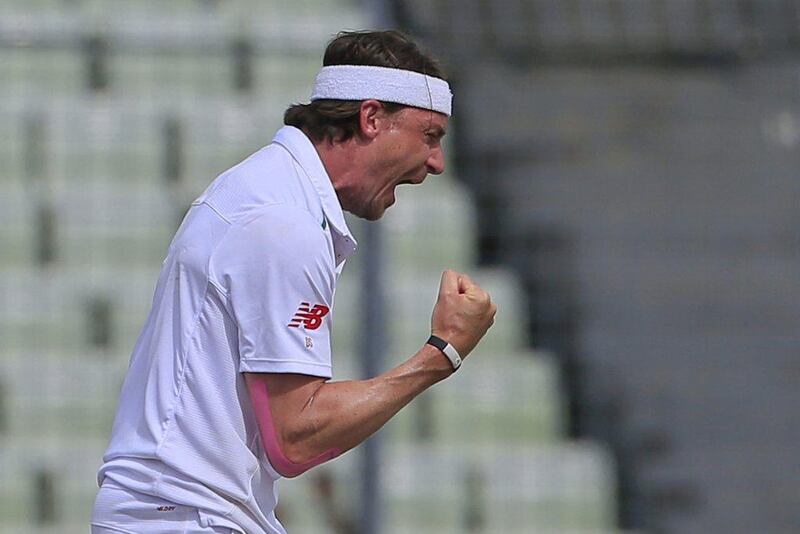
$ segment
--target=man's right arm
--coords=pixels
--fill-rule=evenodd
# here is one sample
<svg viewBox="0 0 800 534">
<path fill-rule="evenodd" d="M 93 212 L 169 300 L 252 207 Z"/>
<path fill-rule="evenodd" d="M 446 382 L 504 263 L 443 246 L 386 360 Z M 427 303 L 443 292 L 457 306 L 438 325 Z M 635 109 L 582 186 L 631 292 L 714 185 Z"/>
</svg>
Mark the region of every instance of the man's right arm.
<svg viewBox="0 0 800 534">
<path fill-rule="evenodd" d="M 298 374 L 246 373 L 246 379 L 264 443 L 271 462 L 278 472 L 285 476 L 295 476 L 356 446 L 375 432 L 414 398 L 429 387 L 453 373 L 452 363 L 436 348 L 426 344 L 417 353 L 402 364 L 374 378 L 357 381 L 328 382 L 321 378 Z M 496 309 L 488 294 L 467 276 L 453 271 L 444 271 L 432 319 L 432 333 L 452 344 L 463 358 L 474 348 L 493 322 Z"/>
</svg>

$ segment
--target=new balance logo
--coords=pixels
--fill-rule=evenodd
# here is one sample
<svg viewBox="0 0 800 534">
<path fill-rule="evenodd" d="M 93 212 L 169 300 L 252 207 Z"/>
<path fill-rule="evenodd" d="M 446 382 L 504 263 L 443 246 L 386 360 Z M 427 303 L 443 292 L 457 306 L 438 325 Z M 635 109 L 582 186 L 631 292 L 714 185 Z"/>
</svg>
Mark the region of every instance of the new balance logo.
<svg viewBox="0 0 800 534">
<path fill-rule="evenodd" d="M 322 319 L 329 311 L 329 307 L 319 304 L 315 304 L 312 308 L 308 302 L 301 302 L 298 310 L 291 321 L 287 326 L 294 328 L 299 328 L 302 324 L 304 328 L 308 330 L 316 330 L 322 325 Z"/>
</svg>

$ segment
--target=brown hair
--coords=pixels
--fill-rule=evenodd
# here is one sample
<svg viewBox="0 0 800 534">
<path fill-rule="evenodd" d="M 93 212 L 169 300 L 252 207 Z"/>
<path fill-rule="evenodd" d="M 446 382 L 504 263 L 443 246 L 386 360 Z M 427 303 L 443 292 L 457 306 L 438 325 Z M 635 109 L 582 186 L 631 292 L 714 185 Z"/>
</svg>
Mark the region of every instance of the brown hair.
<svg viewBox="0 0 800 534">
<path fill-rule="evenodd" d="M 422 51 L 410 37 L 400 31 L 391 30 L 387 31 L 366 31 L 340 32 L 328 45 L 324 53 L 323 66 L 342 65 L 359 65 L 389 67 L 413 71 L 444 79 L 444 75 L 437 61 Z M 317 142 L 327 139 L 333 142 L 343 142 L 353 137 L 360 130 L 359 121 L 360 101 L 331 100 L 327 99 L 314 101 L 309 104 L 295 104 L 289 107 L 284 114 L 284 124 L 297 127 L 305 131 L 307 135 Z M 383 102 L 388 113 L 395 113 L 405 107 L 400 104 Z"/>
</svg>

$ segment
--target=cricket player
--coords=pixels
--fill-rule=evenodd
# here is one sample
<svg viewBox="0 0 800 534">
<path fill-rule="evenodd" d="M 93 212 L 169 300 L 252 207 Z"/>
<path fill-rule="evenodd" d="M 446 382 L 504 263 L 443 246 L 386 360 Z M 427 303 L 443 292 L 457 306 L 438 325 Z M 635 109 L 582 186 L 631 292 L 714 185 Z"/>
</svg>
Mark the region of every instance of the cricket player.
<svg viewBox="0 0 800 534">
<path fill-rule="evenodd" d="M 428 174 L 442 174 L 445 164 L 441 141 L 448 127 L 452 94 L 436 62 L 403 33 L 388 31 L 341 33 L 329 43 L 308 104 L 291 105 L 273 142 L 216 178 L 193 203 L 169 247 L 155 291 L 152 307 L 132 354 L 104 462 L 97 476 L 100 487 L 93 510 L 92 533 L 219 533 L 278 534 L 286 532 L 275 515 L 278 479 L 296 476 L 357 446 L 424 390 L 454 373 L 493 323 L 496 309 L 488 294 L 465 274 L 447 270 L 443 273 L 432 315 L 430 337 L 422 333 L 417 352 L 397 367 L 369 380 L 332 382 L 330 338 L 335 281 L 357 245 L 343 218 L 343 211 L 375 221 L 395 202 L 395 188 L 401 184 L 421 184 Z"/>
</svg>

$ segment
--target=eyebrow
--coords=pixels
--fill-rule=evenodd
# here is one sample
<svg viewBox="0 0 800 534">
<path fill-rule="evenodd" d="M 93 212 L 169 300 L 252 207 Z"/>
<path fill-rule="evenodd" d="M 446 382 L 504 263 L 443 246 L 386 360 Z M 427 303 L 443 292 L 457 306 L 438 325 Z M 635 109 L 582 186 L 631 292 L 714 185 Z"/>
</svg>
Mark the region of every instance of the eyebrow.
<svg viewBox="0 0 800 534">
<path fill-rule="evenodd" d="M 437 138 L 441 138 L 445 136 L 446 132 L 442 127 L 434 125 L 430 126 L 426 128 L 426 133 L 429 132 L 433 132 L 434 134 Z"/>
</svg>

